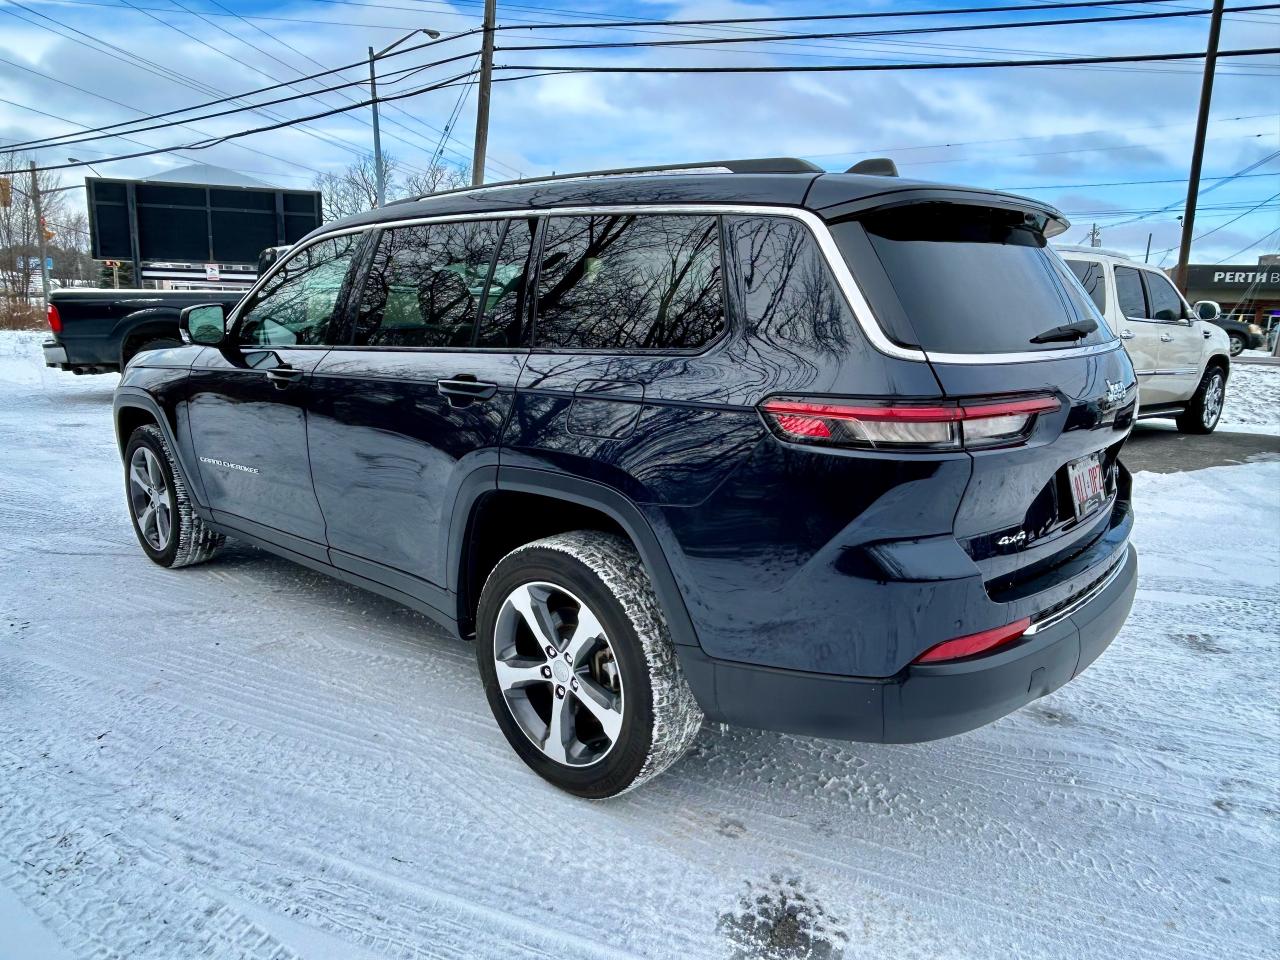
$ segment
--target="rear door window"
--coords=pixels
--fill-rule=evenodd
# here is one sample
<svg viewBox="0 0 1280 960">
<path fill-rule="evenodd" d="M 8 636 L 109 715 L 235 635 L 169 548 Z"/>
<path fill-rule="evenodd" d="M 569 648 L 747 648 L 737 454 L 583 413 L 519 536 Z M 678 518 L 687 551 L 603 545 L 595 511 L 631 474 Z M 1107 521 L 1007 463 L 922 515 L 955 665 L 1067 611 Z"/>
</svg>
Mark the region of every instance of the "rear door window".
<svg viewBox="0 0 1280 960">
<path fill-rule="evenodd" d="M 938 353 L 979 354 L 1058 350 L 1111 340 L 1110 333 L 1062 260 L 1048 248 L 1038 223 L 1020 212 L 953 203 L 923 203 L 877 211 L 859 220 L 922 349 Z M 1092 320 L 1096 328 L 1076 340 L 1034 343 L 1032 339 L 1056 327 Z"/>
<path fill-rule="evenodd" d="M 1139 271 L 1133 268 L 1117 266 L 1114 270 L 1118 303 L 1123 316 L 1133 319 L 1143 319 L 1149 316 Z"/>
<path fill-rule="evenodd" d="M 607 350 L 663 350 L 700 348 L 715 338 L 723 327 L 721 260 L 718 219 L 714 216 L 625 214 L 550 217 L 546 225 L 537 286 L 535 346 L 546 348 Z"/>
<path fill-rule="evenodd" d="M 1106 302 L 1105 269 L 1101 263 L 1073 259 L 1065 261 L 1101 313 L 1105 314 Z"/>
<path fill-rule="evenodd" d="M 1164 276 L 1150 271 L 1143 271 L 1147 285 L 1147 291 L 1150 304 L 1150 315 L 1152 319 L 1165 322 L 1173 322 L 1183 319 L 1183 305 L 1181 299 L 1172 285 Z"/>
<path fill-rule="evenodd" d="M 494 254 L 501 240 L 504 220 L 488 221 L 467 221 L 392 228 L 382 232 L 364 285 L 356 321 L 354 345 L 374 347 L 472 347 L 481 303 L 486 287 Z"/>
</svg>

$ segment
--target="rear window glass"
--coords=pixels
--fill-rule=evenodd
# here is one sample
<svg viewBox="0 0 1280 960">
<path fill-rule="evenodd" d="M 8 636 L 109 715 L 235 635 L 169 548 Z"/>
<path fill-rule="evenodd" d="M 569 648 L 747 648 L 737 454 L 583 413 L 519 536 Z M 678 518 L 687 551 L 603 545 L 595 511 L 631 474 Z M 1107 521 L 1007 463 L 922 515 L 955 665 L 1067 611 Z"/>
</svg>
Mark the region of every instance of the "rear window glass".
<svg viewBox="0 0 1280 960">
<path fill-rule="evenodd" d="M 920 343 L 927 352 L 969 354 L 1021 352 L 1061 349 L 1104 342 L 1111 338 L 1098 313 L 1062 260 L 1048 248 L 1042 233 L 1019 212 L 957 204 L 930 203 L 882 210 L 859 220 Z M 1092 320 L 1096 329 L 1078 339 L 1033 343 L 1033 339 L 1057 327 Z"/>
<path fill-rule="evenodd" d="M 1100 312 L 1104 312 L 1106 308 L 1105 271 L 1102 264 L 1094 262 L 1068 259 L 1066 262 Z"/>
</svg>

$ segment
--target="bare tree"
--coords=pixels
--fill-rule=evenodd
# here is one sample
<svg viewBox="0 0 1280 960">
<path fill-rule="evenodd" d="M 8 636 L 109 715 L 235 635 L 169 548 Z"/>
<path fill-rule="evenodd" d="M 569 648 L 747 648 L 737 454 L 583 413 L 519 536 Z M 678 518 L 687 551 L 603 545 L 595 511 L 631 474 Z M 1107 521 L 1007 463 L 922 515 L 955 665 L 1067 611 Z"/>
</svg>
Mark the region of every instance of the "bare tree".
<svg viewBox="0 0 1280 960">
<path fill-rule="evenodd" d="M 326 220 L 340 219 L 372 209 L 376 204 L 376 178 L 374 157 L 367 153 L 338 173 L 324 173 L 315 178 L 314 187 L 322 193 L 324 216 Z M 386 194 L 389 199 L 427 194 L 468 184 L 470 177 L 468 170 L 436 162 L 424 170 L 402 170 L 402 163 L 391 154 L 383 151 L 382 162 Z"/>
<path fill-rule="evenodd" d="M 10 180 L 10 206 L 0 208 L 0 297 L 8 301 L 25 303 L 33 290 L 38 286 L 39 264 L 39 229 L 31 196 L 31 179 L 28 170 L 31 157 L 23 154 L 8 154 L 0 157 L 0 176 Z M 47 227 L 55 232 L 68 214 L 68 201 L 64 192 L 55 192 L 61 185 L 59 175 L 52 171 L 42 171 L 36 174 L 42 201 L 42 210 Z"/>
</svg>

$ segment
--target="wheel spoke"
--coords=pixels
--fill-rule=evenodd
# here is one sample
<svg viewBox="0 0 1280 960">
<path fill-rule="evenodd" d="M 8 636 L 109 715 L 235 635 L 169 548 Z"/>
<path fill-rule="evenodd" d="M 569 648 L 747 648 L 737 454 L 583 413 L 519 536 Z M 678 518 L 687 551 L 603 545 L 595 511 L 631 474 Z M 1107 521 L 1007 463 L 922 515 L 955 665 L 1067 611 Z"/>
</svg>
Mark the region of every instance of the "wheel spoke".
<svg viewBox="0 0 1280 960">
<path fill-rule="evenodd" d="M 148 540 L 151 541 L 151 537 L 147 530 L 154 523 L 156 508 L 149 503 L 147 505 L 139 515 L 137 521 L 139 529 Z"/>
<path fill-rule="evenodd" d="M 168 543 L 170 532 L 170 517 L 168 508 L 165 506 L 159 506 L 155 512 L 158 541 L 157 547 L 162 548 Z"/>
<path fill-rule="evenodd" d="M 580 674 L 577 678 L 578 688 L 574 691 L 579 703 L 596 718 L 611 743 L 616 741 L 622 726 L 622 717 L 621 706 L 618 696 L 606 690 L 589 677 Z"/>
<path fill-rule="evenodd" d="M 543 650 L 548 646 L 560 647 L 556 640 L 556 631 L 554 621 L 547 605 L 545 597 L 536 595 L 531 585 L 523 585 L 511 594 L 508 601 L 521 615 Z"/>
<path fill-rule="evenodd" d="M 144 492 L 148 491 L 151 486 L 150 480 L 145 474 L 141 466 L 135 459 L 130 468 L 130 481 Z"/>
<path fill-rule="evenodd" d="M 164 484 L 164 477 L 158 459 L 150 451 L 146 451 L 145 456 L 148 475 L 151 481 L 150 486 L 154 489 L 158 490 L 163 488 Z"/>
<path fill-rule="evenodd" d="M 578 613 L 578 621 L 574 631 L 566 646 L 566 650 L 569 654 L 571 664 L 576 667 L 582 659 L 584 654 L 604 635 L 603 627 L 593 613 L 586 606 L 580 606 Z"/>
<path fill-rule="evenodd" d="M 559 699 L 552 698 L 550 719 L 542 746 L 543 751 L 551 758 L 561 763 L 568 763 L 566 743 L 573 732 L 573 724 L 569 696 Z"/>
<path fill-rule="evenodd" d="M 550 683 L 541 673 L 542 663 L 537 663 L 527 660 L 520 660 L 508 661 L 497 659 L 495 663 L 497 677 L 500 688 L 504 691 L 509 691 L 537 683 Z"/>
</svg>

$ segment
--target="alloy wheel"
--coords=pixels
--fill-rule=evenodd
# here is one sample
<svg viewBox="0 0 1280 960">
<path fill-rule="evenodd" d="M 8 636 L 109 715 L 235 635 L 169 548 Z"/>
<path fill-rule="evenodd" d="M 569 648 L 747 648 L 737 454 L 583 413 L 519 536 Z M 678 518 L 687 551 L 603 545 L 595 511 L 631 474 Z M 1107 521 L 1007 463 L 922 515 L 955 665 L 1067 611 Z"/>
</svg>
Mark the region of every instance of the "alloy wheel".
<svg viewBox="0 0 1280 960">
<path fill-rule="evenodd" d="M 1203 404 L 1202 423 L 1207 429 L 1215 426 L 1220 415 L 1224 401 L 1224 384 L 1221 375 L 1216 374 L 1211 377 L 1209 382 L 1206 386 Z"/>
<path fill-rule="evenodd" d="M 172 531 L 172 516 L 169 491 L 161 465 L 155 453 L 146 446 L 138 446 L 131 457 L 128 477 L 129 491 L 135 522 L 139 531 L 148 544 L 157 551 L 163 551 L 168 545 Z"/>
<path fill-rule="evenodd" d="M 581 599 L 559 585 L 540 581 L 519 585 L 504 599 L 496 620 L 493 653 L 497 682 L 510 713 L 527 738 L 548 758 L 566 766 L 585 767 L 603 760 L 617 742 L 623 726 L 624 691 L 618 661 L 600 620 Z"/>
</svg>

